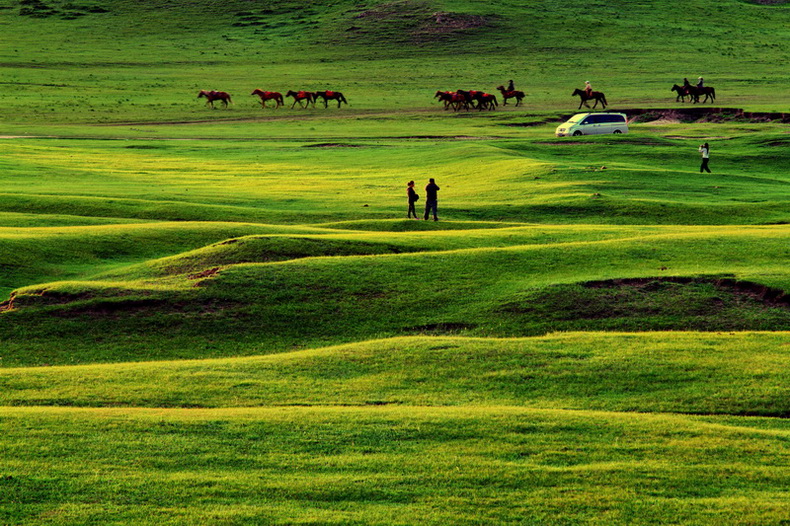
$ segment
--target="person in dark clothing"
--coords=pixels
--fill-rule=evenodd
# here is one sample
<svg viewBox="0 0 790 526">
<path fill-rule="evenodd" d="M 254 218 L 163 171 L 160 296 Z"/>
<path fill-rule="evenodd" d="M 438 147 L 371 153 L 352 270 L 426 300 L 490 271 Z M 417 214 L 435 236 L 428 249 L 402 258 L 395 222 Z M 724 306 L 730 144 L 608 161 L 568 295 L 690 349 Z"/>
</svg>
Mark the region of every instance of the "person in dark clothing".
<svg viewBox="0 0 790 526">
<path fill-rule="evenodd" d="M 418 219 L 415 208 L 415 203 L 419 198 L 419 197 L 414 188 L 415 184 L 414 180 L 407 183 L 408 210 L 407 218 L 411 218 Z"/>
<path fill-rule="evenodd" d="M 704 144 L 700 146 L 698 150 L 701 154 L 702 158 L 702 163 L 700 169 L 700 173 L 703 173 L 703 171 L 707 171 L 708 173 L 712 173 L 708 166 L 710 149 L 708 143 L 704 143 Z"/>
<path fill-rule="evenodd" d="M 510 92 L 515 91 L 514 85 L 514 81 L 513 80 L 509 80 L 507 91 L 508 91 Z"/>
<path fill-rule="evenodd" d="M 440 189 L 433 178 L 430 178 L 428 184 L 425 188 L 426 194 L 426 198 L 424 220 L 428 220 L 431 213 L 433 214 L 434 221 L 438 221 L 437 210 L 438 201 L 437 197 L 437 193 Z"/>
</svg>

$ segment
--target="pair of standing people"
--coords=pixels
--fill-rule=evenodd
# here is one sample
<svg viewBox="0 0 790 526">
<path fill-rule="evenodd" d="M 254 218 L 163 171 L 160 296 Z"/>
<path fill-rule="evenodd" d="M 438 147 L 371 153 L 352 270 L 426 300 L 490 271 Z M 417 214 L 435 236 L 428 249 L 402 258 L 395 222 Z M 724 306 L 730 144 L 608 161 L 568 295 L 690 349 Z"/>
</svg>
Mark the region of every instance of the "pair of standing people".
<svg viewBox="0 0 790 526">
<path fill-rule="evenodd" d="M 438 221 L 437 209 L 438 207 L 438 200 L 437 193 L 440 189 L 433 178 L 430 178 L 428 184 L 425 188 L 426 196 L 424 220 L 428 220 L 432 213 L 434 221 Z M 407 217 L 418 219 L 415 208 L 415 204 L 419 197 L 414 188 L 415 184 L 414 181 L 410 181 L 407 185 L 408 207 L 408 212 Z"/>
</svg>

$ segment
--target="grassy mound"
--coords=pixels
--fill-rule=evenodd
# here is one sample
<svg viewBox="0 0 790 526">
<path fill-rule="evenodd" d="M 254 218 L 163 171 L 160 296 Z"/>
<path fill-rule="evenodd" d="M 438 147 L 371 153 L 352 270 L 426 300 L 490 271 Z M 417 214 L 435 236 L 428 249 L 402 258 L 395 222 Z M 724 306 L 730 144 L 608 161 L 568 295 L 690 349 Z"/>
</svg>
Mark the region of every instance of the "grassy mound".
<svg viewBox="0 0 790 526">
<path fill-rule="evenodd" d="M 408 337 L 249 358 L 15 369 L 2 371 L 0 380 L 4 386 L 0 404 L 8 406 L 23 405 L 105 407 L 215 407 L 375 405 L 438 406 L 487 405 L 566 409 L 787 417 L 790 405 L 782 390 L 788 379 L 786 333 L 685 333 L 653 333 L 625 334 L 573 333 L 526 339 L 476 339 L 452 337 Z"/>
</svg>

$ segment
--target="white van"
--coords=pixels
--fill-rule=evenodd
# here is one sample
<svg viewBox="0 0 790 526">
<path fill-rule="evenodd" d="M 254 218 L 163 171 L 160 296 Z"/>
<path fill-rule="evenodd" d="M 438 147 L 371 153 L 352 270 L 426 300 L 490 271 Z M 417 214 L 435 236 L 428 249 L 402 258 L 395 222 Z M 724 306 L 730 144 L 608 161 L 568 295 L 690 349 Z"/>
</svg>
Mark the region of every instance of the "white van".
<svg viewBox="0 0 790 526">
<path fill-rule="evenodd" d="M 618 134 L 628 132 L 627 117 L 624 113 L 581 113 L 573 116 L 566 122 L 557 127 L 555 134 L 558 137 L 613 133 Z"/>
</svg>

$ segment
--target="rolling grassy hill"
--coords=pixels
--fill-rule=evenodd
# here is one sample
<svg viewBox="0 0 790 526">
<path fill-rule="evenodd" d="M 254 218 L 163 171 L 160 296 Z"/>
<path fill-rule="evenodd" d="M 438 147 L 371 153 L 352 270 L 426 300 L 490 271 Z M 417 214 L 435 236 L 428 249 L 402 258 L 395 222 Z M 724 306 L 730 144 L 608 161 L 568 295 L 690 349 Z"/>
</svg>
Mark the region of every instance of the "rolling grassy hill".
<svg viewBox="0 0 790 526">
<path fill-rule="evenodd" d="M 0 114 L 0 524 L 787 524 L 790 304 L 790 155 L 787 123 L 778 115 L 743 116 L 720 107 L 779 113 L 790 110 L 790 6 L 785 2 L 557 2 L 394 1 L 276 2 L 0 0 L 0 83 L 7 92 Z M 579 104 L 569 93 L 589 78 L 617 110 L 635 110 L 628 135 L 556 139 L 552 131 Z M 431 97 L 437 89 L 478 88 L 493 92 L 510 78 L 528 94 L 523 107 L 501 106 L 494 112 L 447 112 Z M 340 108 L 261 108 L 251 90 L 341 89 L 352 104 Z M 691 118 L 669 87 L 702 74 L 717 89 L 717 110 Z M 440 184 L 439 222 L 405 220 L 405 182 L 414 179 L 420 195 L 429 176 Z M 230 108 L 212 110 L 195 98 L 199 89 L 223 89 L 234 95 Z M 711 142 L 713 174 L 698 174 L 698 144 Z"/>
</svg>

